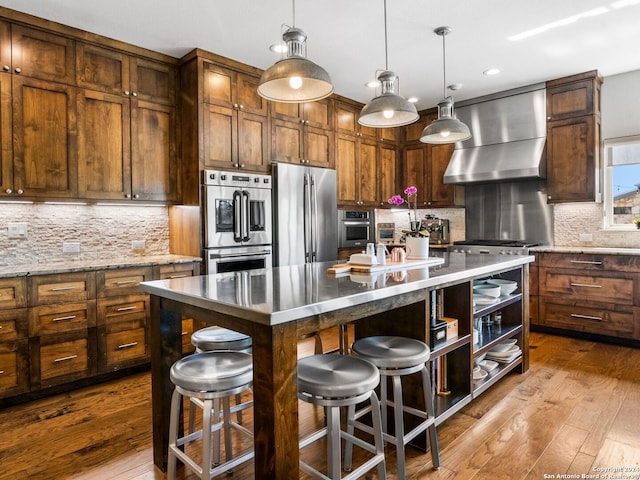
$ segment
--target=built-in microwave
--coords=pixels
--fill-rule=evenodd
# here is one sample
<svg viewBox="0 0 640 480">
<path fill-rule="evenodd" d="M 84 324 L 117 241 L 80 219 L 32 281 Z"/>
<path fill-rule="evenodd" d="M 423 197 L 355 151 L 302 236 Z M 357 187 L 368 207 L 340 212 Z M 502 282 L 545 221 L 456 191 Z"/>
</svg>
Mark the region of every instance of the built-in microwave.
<svg viewBox="0 0 640 480">
<path fill-rule="evenodd" d="M 367 243 L 371 243 L 375 242 L 375 235 L 374 211 L 360 211 L 338 210 L 338 234 L 339 248 L 347 248 L 360 247 L 365 248 Z"/>
</svg>

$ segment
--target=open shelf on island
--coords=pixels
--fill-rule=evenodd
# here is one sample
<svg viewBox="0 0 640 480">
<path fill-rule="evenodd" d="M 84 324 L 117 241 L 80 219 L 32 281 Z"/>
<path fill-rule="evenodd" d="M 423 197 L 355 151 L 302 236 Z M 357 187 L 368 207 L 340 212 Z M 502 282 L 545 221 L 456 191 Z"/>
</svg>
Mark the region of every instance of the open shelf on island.
<svg viewBox="0 0 640 480">
<path fill-rule="evenodd" d="M 489 376 L 483 381 L 477 384 L 473 384 L 473 393 L 474 397 L 475 397 L 485 391 L 511 371 L 522 363 L 522 356 L 520 356 L 508 364 L 501 364 L 497 367 L 496 372 Z"/>
<path fill-rule="evenodd" d="M 502 341 L 516 335 L 522 331 L 522 325 L 513 325 L 511 326 L 503 326 L 498 332 L 498 329 L 485 326 L 482 327 L 482 332 L 479 343 L 473 345 L 473 355 L 474 357 L 484 353 L 491 349 Z"/>
<path fill-rule="evenodd" d="M 492 304 L 488 305 L 474 305 L 474 317 L 477 317 L 487 315 L 499 310 L 507 306 L 522 300 L 522 296 L 521 292 L 516 294 L 508 295 L 498 297 L 496 302 Z"/>
</svg>

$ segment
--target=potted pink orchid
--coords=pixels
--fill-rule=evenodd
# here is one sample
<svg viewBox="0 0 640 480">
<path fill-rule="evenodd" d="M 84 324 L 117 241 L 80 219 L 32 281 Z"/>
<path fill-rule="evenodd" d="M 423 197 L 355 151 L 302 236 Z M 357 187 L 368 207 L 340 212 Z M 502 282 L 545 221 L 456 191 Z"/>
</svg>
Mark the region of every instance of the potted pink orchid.
<svg viewBox="0 0 640 480">
<path fill-rule="evenodd" d="M 408 237 L 429 237 L 429 232 L 425 229 L 422 228 L 421 223 L 417 216 L 417 188 L 414 186 L 409 186 L 403 192 L 405 196 L 395 195 L 388 199 L 388 204 L 400 206 L 406 202 L 408 209 L 410 230 L 402 230 L 402 233 Z"/>
</svg>

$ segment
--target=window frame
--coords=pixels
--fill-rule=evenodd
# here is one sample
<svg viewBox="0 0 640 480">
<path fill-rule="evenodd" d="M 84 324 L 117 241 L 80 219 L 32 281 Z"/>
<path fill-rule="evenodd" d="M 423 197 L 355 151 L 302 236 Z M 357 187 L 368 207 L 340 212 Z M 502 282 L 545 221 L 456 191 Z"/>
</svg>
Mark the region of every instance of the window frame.
<svg viewBox="0 0 640 480">
<path fill-rule="evenodd" d="M 603 145 L 603 229 L 613 231 L 621 231 L 638 230 L 634 223 L 620 224 L 613 223 L 613 200 L 614 196 L 613 187 L 613 170 L 615 167 L 612 163 L 612 155 L 613 147 L 633 143 L 640 144 L 640 135 L 634 135 L 630 136 L 613 138 L 604 140 Z M 636 164 L 640 165 L 640 161 Z"/>
</svg>

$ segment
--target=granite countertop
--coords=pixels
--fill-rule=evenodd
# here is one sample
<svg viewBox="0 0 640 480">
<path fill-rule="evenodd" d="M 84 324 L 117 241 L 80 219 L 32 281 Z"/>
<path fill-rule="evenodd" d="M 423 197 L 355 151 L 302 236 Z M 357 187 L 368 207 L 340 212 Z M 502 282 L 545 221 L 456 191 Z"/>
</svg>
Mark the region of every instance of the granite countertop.
<svg viewBox="0 0 640 480">
<path fill-rule="evenodd" d="M 21 264 L 0 266 L 0 278 L 16 277 L 20 276 L 54 274 L 120 268 L 159 265 L 177 263 L 188 263 L 202 260 L 198 257 L 168 254 L 162 255 L 108 258 L 102 259 L 56 261 L 31 264 Z"/>
<path fill-rule="evenodd" d="M 167 280 L 159 280 L 140 283 L 143 291 L 190 305 L 238 317 L 261 324 L 275 325 L 398 295 L 449 284 L 458 283 L 522 266 L 535 260 L 534 256 L 514 256 L 433 252 L 437 256 L 444 257 L 444 263 L 429 267 L 408 268 L 404 270 L 364 274 L 329 274 L 326 270 L 336 262 L 327 262 L 306 264 Z"/>
<path fill-rule="evenodd" d="M 591 254 L 625 255 L 640 255 L 640 248 L 628 248 L 606 247 L 596 247 L 574 246 L 537 246 L 529 249 L 530 254 L 541 253 L 546 253 Z"/>
</svg>

